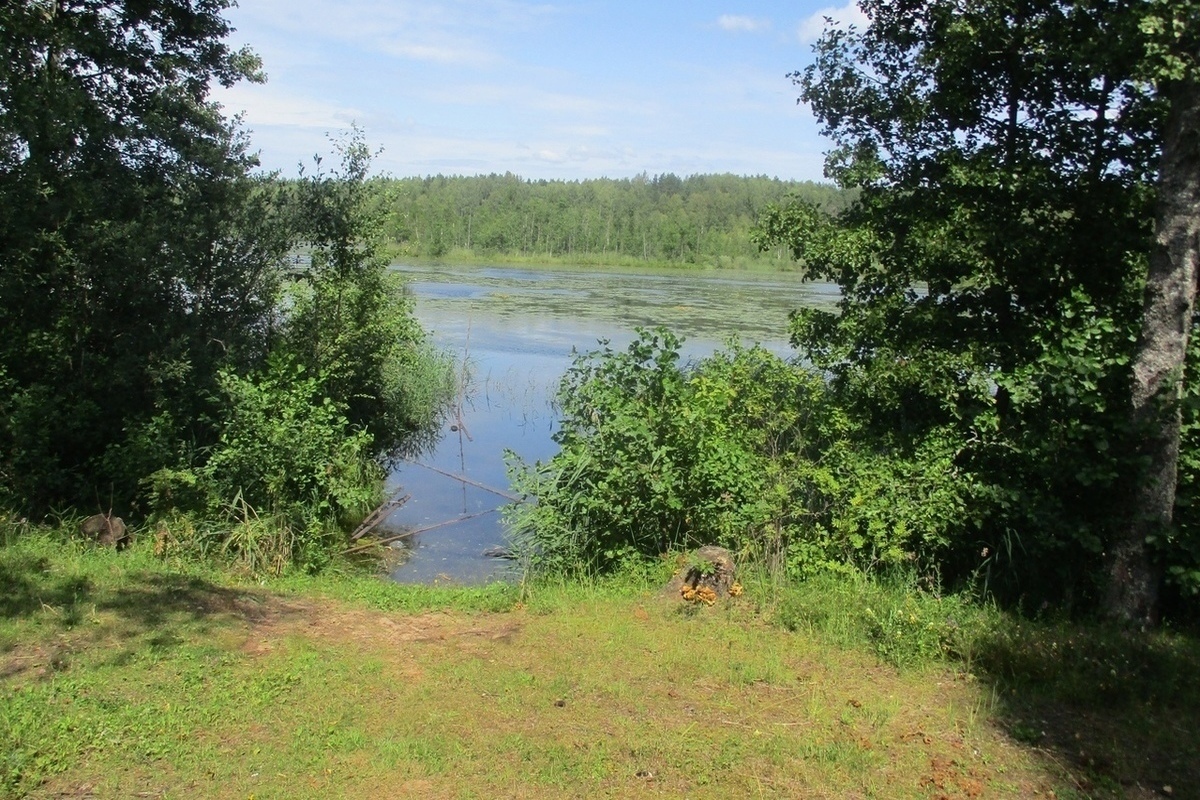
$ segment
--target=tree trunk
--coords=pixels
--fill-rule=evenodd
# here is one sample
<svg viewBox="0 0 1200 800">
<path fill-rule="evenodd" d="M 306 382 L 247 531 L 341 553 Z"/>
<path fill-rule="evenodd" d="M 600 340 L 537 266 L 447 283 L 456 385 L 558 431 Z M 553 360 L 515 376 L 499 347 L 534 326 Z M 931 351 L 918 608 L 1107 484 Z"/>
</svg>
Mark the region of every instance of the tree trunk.
<svg viewBox="0 0 1200 800">
<path fill-rule="evenodd" d="M 1158 593 L 1161 575 L 1148 550 L 1148 537 L 1166 531 L 1173 521 L 1181 422 L 1179 403 L 1188 338 L 1193 317 L 1200 246 L 1200 83 L 1191 78 L 1176 82 L 1164 92 L 1171 105 L 1163 142 L 1153 247 L 1149 261 L 1142 329 L 1133 366 L 1132 417 L 1134 434 L 1140 437 L 1138 452 L 1143 465 L 1135 489 L 1129 524 L 1108 550 L 1108 590 L 1104 606 L 1108 616 L 1127 624 L 1152 625 L 1157 621 Z"/>
</svg>

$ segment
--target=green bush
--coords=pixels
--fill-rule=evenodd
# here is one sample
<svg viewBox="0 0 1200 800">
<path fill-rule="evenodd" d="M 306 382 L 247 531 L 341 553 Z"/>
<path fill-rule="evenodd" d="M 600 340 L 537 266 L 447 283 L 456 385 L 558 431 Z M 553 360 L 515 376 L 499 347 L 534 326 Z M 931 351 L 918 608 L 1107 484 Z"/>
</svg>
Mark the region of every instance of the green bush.
<svg viewBox="0 0 1200 800">
<path fill-rule="evenodd" d="M 295 511 L 307 517 L 338 519 L 361 512 L 373 503 L 382 474 L 372 460 L 372 437 L 367 431 L 354 428 L 346 417 L 344 407 L 322 393 L 320 376 L 307 377 L 301 367 L 282 363 L 260 379 L 223 375 L 221 384 L 227 396 L 227 416 L 219 442 L 200 473 L 216 497 L 226 500 L 239 496 L 253 507 L 278 511 Z"/>
<path fill-rule="evenodd" d="M 952 454 L 933 447 L 907 456 L 876 452 L 857 444 L 845 416 L 831 402 L 821 378 L 758 347 L 733 346 L 693 365 L 680 364 L 678 337 L 662 329 L 641 332 L 623 353 L 609 348 L 578 356 L 560 387 L 561 427 L 555 438 L 562 450 L 548 462 L 531 466 L 513 461 L 513 485 L 538 501 L 509 509 L 514 541 L 537 570 L 567 573 L 609 570 L 630 556 L 650 556 L 716 542 L 742 555 L 795 575 L 834 570 L 927 566 L 946 543 L 947 521 L 961 516 L 964 498 L 945 478 Z"/>
<path fill-rule="evenodd" d="M 399 274 L 389 271 L 382 234 L 382 210 L 373 201 L 367 178 L 372 154 L 358 131 L 336 145 L 342 156 L 341 166 L 329 172 L 318 171 L 293 186 L 300 238 L 310 254 L 310 268 L 291 286 L 283 311 L 279 349 L 320 379 L 323 394 L 342 406 L 349 422 L 370 432 L 378 452 L 395 452 L 412 433 L 429 427 L 453 391 L 450 364 L 433 351 L 412 312 L 412 301 Z"/>
<path fill-rule="evenodd" d="M 143 481 L 156 515 L 163 520 L 180 512 L 225 523 L 221 549 L 254 570 L 280 571 L 293 560 L 310 567 L 322 565 L 335 545 L 338 527 L 366 513 L 377 499 L 383 474 L 373 456 L 372 435 L 351 425 L 342 406 L 322 394 L 322 379 L 287 361 L 275 361 L 263 376 L 243 377 L 224 372 L 220 377 L 223 417 L 219 422 L 221 435 L 201 465 L 159 469 Z"/>
</svg>

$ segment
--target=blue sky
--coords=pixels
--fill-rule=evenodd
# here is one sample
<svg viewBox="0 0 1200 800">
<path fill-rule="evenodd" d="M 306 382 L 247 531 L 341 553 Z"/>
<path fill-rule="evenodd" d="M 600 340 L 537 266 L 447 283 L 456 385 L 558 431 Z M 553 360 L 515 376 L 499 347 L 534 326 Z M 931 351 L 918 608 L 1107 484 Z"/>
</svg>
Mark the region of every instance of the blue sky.
<svg viewBox="0 0 1200 800">
<path fill-rule="evenodd" d="M 392 175 L 515 173 L 526 178 L 573 179 L 673 172 L 680 175 L 725 172 L 820 180 L 824 145 L 809 110 L 796 104 L 797 90 L 784 75 L 807 64 L 824 15 L 848 22 L 862 20 L 856 6 L 814 2 L 628 2 L 483 0 L 243 0 L 228 14 L 236 29 L 232 43 L 249 45 L 262 56 L 269 81 L 264 85 L 243 84 L 215 95 L 229 113 L 242 112 L 264 167 L 295 175 L 298 163 L 330 150 L 327 137 L 358 123 L 373 146 L 383 148 L 374 165 Z"/>
</svg>

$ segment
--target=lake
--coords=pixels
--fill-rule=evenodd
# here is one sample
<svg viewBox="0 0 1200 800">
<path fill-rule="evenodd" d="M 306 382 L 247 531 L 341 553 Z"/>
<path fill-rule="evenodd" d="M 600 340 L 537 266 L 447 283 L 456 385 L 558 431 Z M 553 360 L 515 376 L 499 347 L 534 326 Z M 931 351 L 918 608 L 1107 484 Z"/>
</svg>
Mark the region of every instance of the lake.
<svg viewBox="0 0 1200 800">
<path fill-rule="evenodd" d="M 394 581 L 427 583 L 477 583 L 504 576 L 510 563 L 483 554 L 506 543 L 499 509 L 508 502 L 504 452 L 510 449 L 529 462 L 548 459 L 557 450 L 552 438 L 556 418 L 552 401 L 559 379 L 570 364 L 572 351 L 596 350 L 601 339 L 620 349 L 634 339 L 634 327 L 666 326 L 685 338 L 682 355 L 692 358 L 707 356 L 733 336 L 788 356 L 787 323 L 788 313 L 801 306 L 831 306 L 839 296 L 835 284 L 802 283 L 795 274 L 718 271 L 640 272 L 625 270 L 417 265 L 393 265 L 408 278 L 417 316 L 438 346 L 454 354 L 460 363 L 463 391 L 432 450 L 393 471 L 387 488 L 412 497 L 377 529 L 383 536 L 411 529 L 429 529 L 406 540 L 410 557 L 391 573 Z"/>
</svg>

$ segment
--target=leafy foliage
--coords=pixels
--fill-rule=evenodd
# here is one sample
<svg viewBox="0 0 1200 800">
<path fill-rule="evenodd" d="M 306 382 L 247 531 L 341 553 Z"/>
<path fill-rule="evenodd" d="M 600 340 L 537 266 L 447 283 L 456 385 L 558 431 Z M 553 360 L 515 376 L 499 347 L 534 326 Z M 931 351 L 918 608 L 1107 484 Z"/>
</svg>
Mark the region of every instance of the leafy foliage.
<svg viewBox="0 0 1200 800">
<path fill-rule="evenodd" d="M 378 201 L 388 210 L 384 229 L 395 248 L 406 256 L 466 258 L 475 257 L 569 259 L 576 263 L 666 262 L 680 264 L 744 264 L 767 259 L 749 241 L 749 232 L 767 204 L 793 195 L 832 210 L 843 207 L 849 195 L 828 184 L 782 181 L 761 176 L 696 175 L 683 178 L 669 174 L 631 178 L 575 181 L 529 181 L 512 174 L 467 177 L 441 176 L 378 181 Z M 791 264 L 785 249 L 769 255 L 770 260 Z"/>
<path fill-rule="evenodd" d="M 429 348 L 401 288 L 387 273 L 365 179 L 371 156 L 358 131 L 341 145 L 342 167 L 285 185 L 272 177 L 254 177 L 247 140 L 207 96 L 211 85 L 263 79 L 255 55 L 227 47 L 226 0 L 151 0 L 134 4 L 104 0 L 18 0 L 0 7 L 0 318 L 0 500 L 36 515 L 63 506 L 114 508 L 127 516 L 191 512 L 235 524 L 229 548 L 244 554 L 259 551 L 265 536 L 281 559 L 317 564 L 339 522 L 363 510 L 378 491 L 381 462 L 434 415 L 448 379 L 442 362 Z M 297 277 L 293 254 L 300 247 L 311 253 L 313 267 Z"/>
<path fill-rule="evenodd" d="M 925 461 L 878 457 L 853 445 L 849 420 L 832 402 L 821 378 L 758 348 L 733 347 L 693 365 L 679 364 L 679 339 L 666 330 L 642 331 L 624 353 L 606 348 L 577 357 L 559 392 L 562 420 L 556 438 L 562 449 L 549 463 L 514 468 L 514 484 L 539 501 L 509 510 L 515 537 L 538 569 L 571 573 L 609 570 L 626 559 L 717 543 L 794 575 L 855 567 L 889 569 L 929 563 L 945 544 L 946 521 L 960 515 L 964 499 L 941 479 L 946 459 L 928 453 Z"/>
<path fill-rule="evenodd" d="M 216 498 L 228 500 L 237 496 L 255 508 L 285 510 L 300 504 L 306 512 L 335 517 L 359 511 L 374 498 L 373 481 L 382 477 L 370 469 L 371 437 L 365 430 L 354 430 L 340 405 L 322 393 L 319 379 L 304 377 L 302 369 L 282 366 L 258 380 L 224 374 L 221 387 L 228 396 L 227 413 L 220 439 L 201 471 Z"/>
<path fill-rule="evenodd" d="M 369 431 L 379 452 L 395 452 L 408 435 L 431 424 L 441 401 L 450 391 L 448 370 L 426 343 L 424 333 L 412 314 L 412 304 L 398 276 L 388 271 L 382 236 L 383 212 L 373 204 L 367 175 L 372 156 L 360 131 L 337 143 L 343 163 L 329 173 L 319 170 L 295 185 L 299 238 L 310 254 L 310 265 L 289 295 L 290 307 L 283 319 L 281 348 L 320 379 L 324 395 L 345 407 L 349 423 Z"/>
<path fill-rule="evenodd" d="M 0 11 L 0 285 L 0 363 L 15 386 L 0 433 L 0 456 L 16 497 L 35 508 L 68 501 L 95 505 L 98 496 L 128 495 L 131 476 L 102 470 L 106 450 L 121 443 L 125 431 L 166 410 L 179 420 L 198 417 L 220 367 L 242 368 L 262 353 L 256 332 L 270 309 L 274 276 L 269 267 L 287 247 L 264 206 L 261 182 L 249 177 L 246 143 L 205 97 L 210 84 L 260 78 L 257 61 L 248 51 L 233 52 L 222 42 L 229 30 L 221 2 L 138 3 L 17 0 Z"/>
<path fill-rule="evenodd" d="M 398 450 L 412 433 L 430 424 L 450 391 L 447 364 L 430 351 L 401 286 L 388 272 L 373 235 L 379 219 L 363 206 L 369 152 L 358 132 L 340 145 L 344 163 L 336 174 L 318 173 L 292 187 L 296 194 L 287 200 L 291 226 L 310 251 L 310 265 L 285 286 L 272 321 L 271 341 L 265 363 L 249 374 L 219 373 L 212 444 L 156 471 L 142 482 L 150 491 L 153 512 L 163 516 L 185 511 L 223 520 L 232 527 L 223 547 L 254 569 L 278 570 L 294 562 L 310 568 L 324 566 L 338 541 L 337 531 L 368 512 L 377 499 L 387 456 Z"/>
<path fill-rule="evenodd" d="M 1187 40 L 1188 13 L 1158 3 L 1118 6 L 1055 3 L 865 2 L 868 28 L 827 29 L 810 68 L 794 77 L 834 144 L 826 170 L 855 199 L 841 212 L 798 200 L 769 210 L 755 236 L 764 247 L 788 246 L 810 276 L 838 282 L 843 291 L 837 313 L 805 309 L 792 317 L 792 341 L 821 378 L 776 363 L 757 370 L 753 351 L 722 355 L 688 368 L 677 365 L 677 344 L 664 333 L 639 339 L 626 354 L 605 351 L 579 360 L 563 386 L 563 454 L 522 478 L 540 505 L 516 516 L 533 552 L 547 565 L 577 569 L 606 565 L 626 552 L 651 553 L 715 539 L 765 556 L 794 570 L 915 564 L 920 576 L 972 582 L 1011 600 L 1095 607 L 1106 556 L 1129 526 L 1140 433 L 1129 421 L 1130 367 L 1140 322 L 1166 103 L 1146 86 L 1148 52 Z M 1188 510 L 1154 544 L 1177 589 L 1194 591 L 1196 533 Z M 1185 447 L 1193 447 L 1195 404 L 1188 400 Z M 1184 478 L 1196 467 L 1190 450 L 1181 461 Z"/>
<path fill-rule="evenodd" d="M 831 28 L 818 43 L 814 65 L 794 76 L 833 144 L 826 171 L 844 187 L 861 190 L 854 205 L 835 217 L 804 203 L 775 208 L 765 217 L 758 237 L 766 244 L 788 243 L 811 275 L 839 282 L 843 295 L 838 314 L 802 311 L 793 318 L 793 342 L 830 380 L 830 388 L 871 451 L 927 464 L 930 453 L 945 460 L 942 482 L 969 502 L 945 530 L 953 546 L 943 566 L 951 576 L 970 576 L 983 565 L 990 587 L 1010 596 L 1093 602 L 1103 553 L 1128 519 L 1135 434 L 1128 423 L 1129 369 L 1140 315 L 1164 105 L 1144 84 L 1146 7 L 1073 3 L 868 2 L 860 3 L 871 22 L 864 30 Z M 1180 540 L 1159 553 L 1167 563 L 1177 562 L 1180 542 L 1195 535 L 1180 529 Z"/>
<path fill-rule="evenodd" d="M 1200 380 L 1191 379 L 1184 384 L 1182 403 L 1182 422 L 1175 515 L 1175 527 L 1165 533 L 1165 541 L 1153 542 L 1159 549 L 1170 554 L 1167 566 L 1167 581 L 1183 596 L 1193 598 L 1200 594 L 1200 530 Z M 1189 342 L 1188 360 L 1186 368 L 1189 375 L 1200 375 L 1200 330 L 1193 329 Z"/>
</svg>

